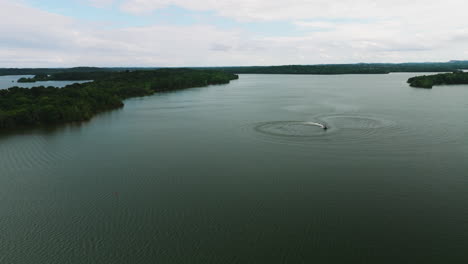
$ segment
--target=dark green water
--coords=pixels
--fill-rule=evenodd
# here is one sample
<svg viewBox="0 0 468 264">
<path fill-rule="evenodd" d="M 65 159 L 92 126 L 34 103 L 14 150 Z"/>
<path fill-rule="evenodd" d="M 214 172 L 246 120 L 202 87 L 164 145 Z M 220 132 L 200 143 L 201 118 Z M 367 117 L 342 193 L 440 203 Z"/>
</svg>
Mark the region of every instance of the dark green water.
<svg viewBox="0 0 468 264">
<path fill-rule="evenodd" d="M 384 75 L 302 76 L 280 75 L 245 75 L 228 85 L 192 89 L 126 101 L 126 108 L 100 115 L 86 123 L 0 136 L 0 263 L 407 263 L 468 263 L 468 86 L 442 86 L 429 90 L 409 88 L 404 81 L 415 74 L 391 74 Z M 331 128 L 326 131 L 305 122 L 323 122 Z"/>
</svg>

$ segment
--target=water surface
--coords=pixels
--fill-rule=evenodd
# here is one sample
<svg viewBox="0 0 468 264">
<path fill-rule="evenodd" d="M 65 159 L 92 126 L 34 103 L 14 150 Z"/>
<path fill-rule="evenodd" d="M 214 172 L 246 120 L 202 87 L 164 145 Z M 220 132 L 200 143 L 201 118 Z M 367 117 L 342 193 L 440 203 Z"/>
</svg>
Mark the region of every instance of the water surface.
<svg viewBox="0 0 468 264">
<path fill-rule="evenodd" d="M 298 76 L 290 75 L 245 75 L 228 85 L 192 89 L 127 100 L 125 108 L 99 115 L 87 123 L 0 135 L 0 263 L 463 263 L 467 262 L 468 234 L 468 102 L 468 86 L 438 86 L 431 90 L 410 88 L 405 82 L 412 74 L 384 75 Z M 326 131 L 307 122 L 319 122 L 331 127 Z"/>
</svg>

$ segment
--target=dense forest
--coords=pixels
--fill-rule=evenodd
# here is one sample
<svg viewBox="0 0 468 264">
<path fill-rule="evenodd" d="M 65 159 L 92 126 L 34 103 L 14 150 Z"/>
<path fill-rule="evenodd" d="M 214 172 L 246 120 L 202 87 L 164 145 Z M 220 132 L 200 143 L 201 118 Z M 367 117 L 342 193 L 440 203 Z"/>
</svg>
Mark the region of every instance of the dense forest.
<svg viewBox="0 0 468 264">
<path fill-rule="evenodd" d="M 408 83 L 413 87 L 424 88 L 431 88 L 435 85 L 439 85 L 464 84 L 468 84 L 468 72 L 454 71 L 456 72 L 450 73 L 430 75 L 419 76 L 408 79 Z"/>
<path fill-rule="evenodd" d="M 299 65 L 269 66 L 250 66 L 228 67 L 198 67 L 192 69 L 219 70 L 236 74 L 307 74 L 384 74 L 394 72 L 452 72 L 461 69 L 468 69 L 468 61 L 450 61 L 448 62 L 412 63 L 369 63 L 347 64 Z M 159 68 L 134 68 L 136 67 L 119 68 L 76 67 L 78 68 L 56 68 L 28 69 L 0 68 L 0 75 L 51 75 L 48 80 L 71 80 L 67 73 L 72 73 L 75 78 L 78 78 L 77 72 L 86 73 L 94 72 L 95 76 L 99 76 L 99 72 L 119 72 L 128 70 L 132 71 L 141 70 L 154 70 Z M 94 80 L 97 78 L 86 79 L 82 77 L 78 79 L 73 80 Z"/>
<path fill-rule="evenodd" d="M 88 83 L 70 85 L 62 88 L 40 86 L 32 88 L 24 88 L 14 87 L 4 90 L 0 90 L 0 129 L 78 121 L 88 120 L 94 115 L 100 112 L 121 107 L 124 99 L 132 97 L 149 95 L 158 92 L 194 87 L 199 87 L 214 84 L 224 84 L 238 78 L 237 75 L 216 71 L 185 69 L 159 69 L 161 70 L 141 71 L 107 72 L 106 76 L 102 75 L 99 79 Z M 72 75 L 81 76 L 81 73 L 68 73 Z"/>
</svg>

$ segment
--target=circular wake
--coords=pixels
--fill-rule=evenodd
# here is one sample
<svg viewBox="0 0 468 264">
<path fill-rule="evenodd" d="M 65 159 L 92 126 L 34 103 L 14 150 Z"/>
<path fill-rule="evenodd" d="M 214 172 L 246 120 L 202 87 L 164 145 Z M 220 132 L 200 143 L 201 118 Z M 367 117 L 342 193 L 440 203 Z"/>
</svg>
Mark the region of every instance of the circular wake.
<svg viewBox="0 0 468 264">
<path fill-rule="evenodd" d="M 366 130 L 372 130 L 391 127 L 396 124 L 392 121 L 381 118 L 369 116 L 349 115 L 329 115 L 325 116 L 321 116 L 317 118 L 323 120 L 328 123 L 332 124 L 338 128 L 341 129 Z"/>
<path fill-rule="evenodd" d="M 278 121 L 266 122 L 254 124 L 254 130 L 270 141 L 281 143 L 303 143 L 320 144 L 324 144 L 329 148 L 342 148 L 351 145 L 357 144 L 363 146 L 381 146 L 381 140 L 395 136 L 398 132 L 399 128 L 395 122 L 380 117 L 349 114 L 337 114 L 333 115 L 319 115 L 310 119 L 314 121 Z"/>
<path fill-rule="evenodd" d="M 286 137 L 297 137 L 302 138 L 320 136 L 326 134 L 325 125 L 316 122 L 296 121 L 275 121 L 271 122 L 266 122 L 257 124 L 254 128 L 257 132 L 268 135 Z"/>
</svg>

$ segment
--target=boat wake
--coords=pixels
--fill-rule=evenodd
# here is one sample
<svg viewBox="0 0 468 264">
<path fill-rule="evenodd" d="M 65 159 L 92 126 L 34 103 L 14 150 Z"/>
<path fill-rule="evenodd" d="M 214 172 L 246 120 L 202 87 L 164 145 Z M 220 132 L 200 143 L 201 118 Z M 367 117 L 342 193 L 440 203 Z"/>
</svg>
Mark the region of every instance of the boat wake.
<svg viewBox="0 0 468 264">
<path fill-rule="evenodd" d="M 328 127 L 323 124 L 315 122 L 302 122 L 306 125 L 311 125 L 320 127 L 324 129 L 328 129 L 326 128 Z"/>
<path fill-rule="evenodd" d="M 323 124 L 314 122 L 300 121 L 274 121 L 272 122 L 257 123 L 254 129 L 258 132 L 264 134 L 273 136 L 290 137 L 298 137 L 303 138 L 319 136 L 323 136 L 327 126 Z"/>
</svg>

